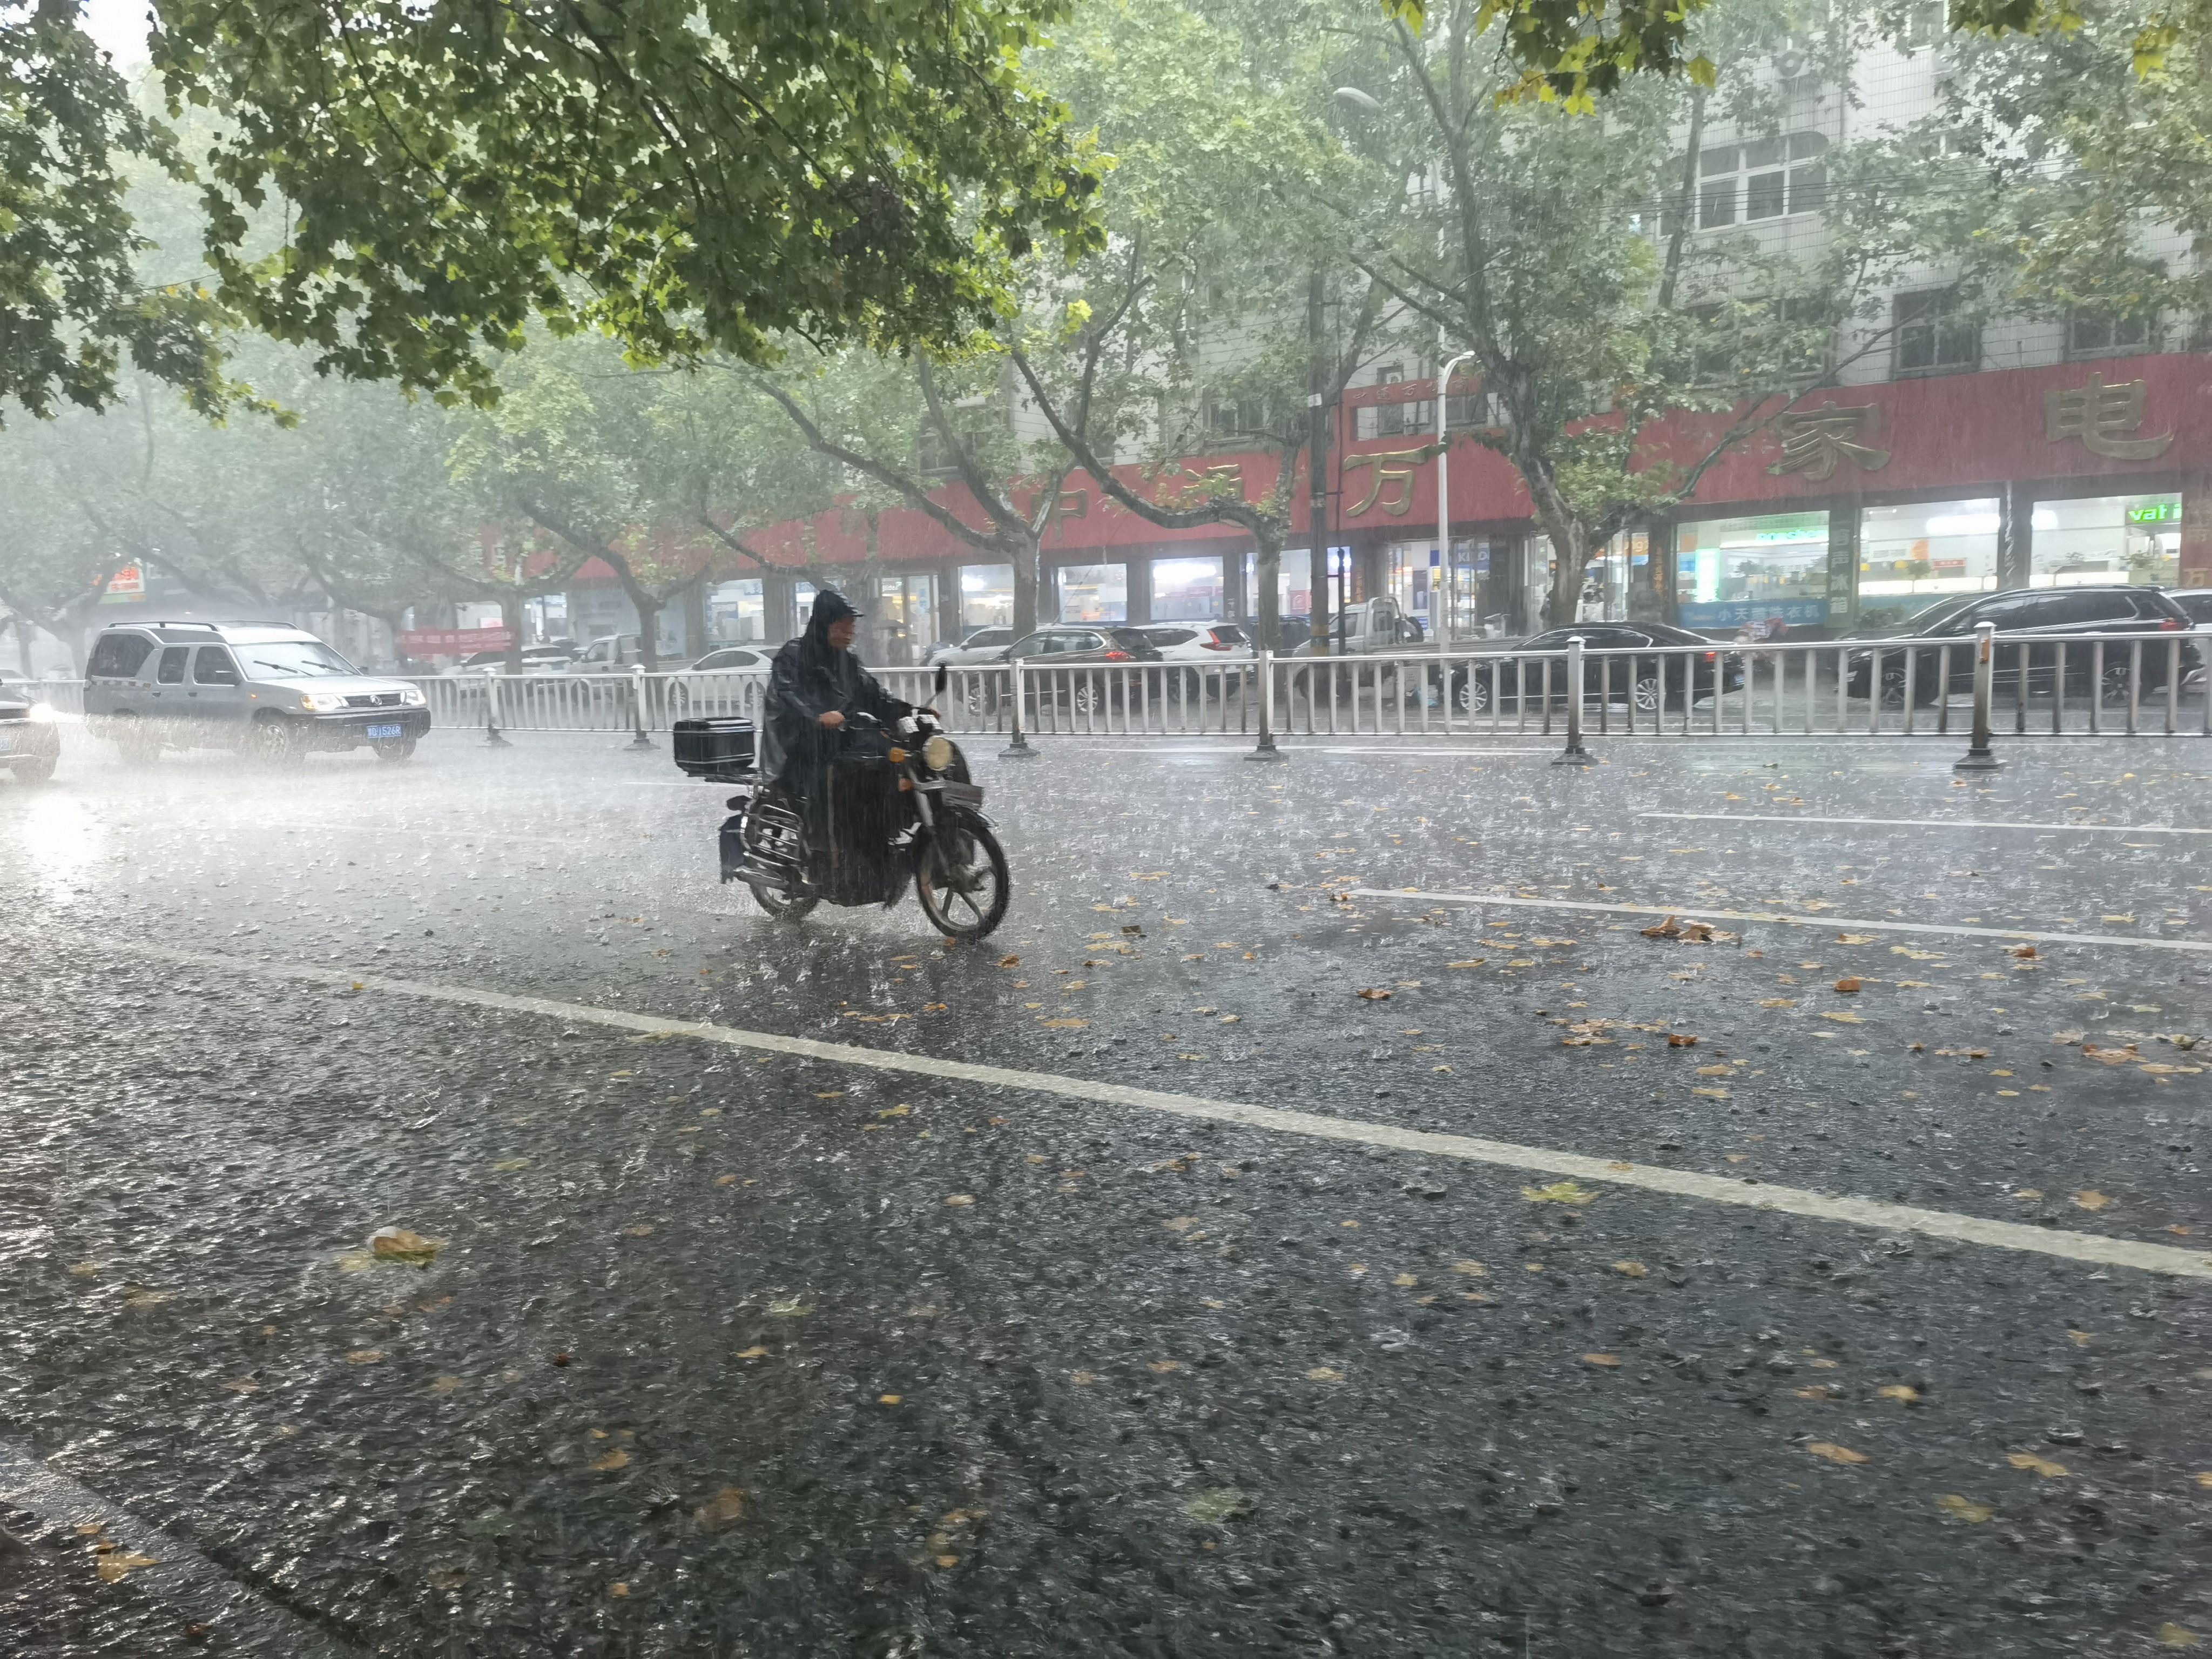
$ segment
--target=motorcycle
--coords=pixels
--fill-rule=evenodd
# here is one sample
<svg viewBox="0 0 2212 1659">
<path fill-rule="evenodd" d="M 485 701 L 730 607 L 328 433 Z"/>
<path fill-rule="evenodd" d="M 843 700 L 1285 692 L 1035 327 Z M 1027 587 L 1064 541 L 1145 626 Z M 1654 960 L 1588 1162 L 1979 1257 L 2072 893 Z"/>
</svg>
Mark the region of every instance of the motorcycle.
<svg viewBox="0 0 2212 1659">
<path fill-rule="evenodd" d="M 825 849 L 808 849 L 799 804 L 780 784 L 761 783 L 754 769 L 754 726 L 748 720 L 726 717 L 677 721 L 674 746 L 678 766 L 690 775 L 736 786 L 720 836 L 721 879 L 746 884 L 763 909 L 775 919 L 796 923 L 821 905 L 895 907 L 912 879 L 918 902 L 933 925 L 951 939 L 981 939 L 1000 924 L 1011 897 L 1007 863 L 960 750 L 930 709 L 921 709 L 888 727 L 866 714 L 854 714 L 837 730 L 824 787 Z M 948 673 L 939 667 L 935 690 L 943 694 Z"/>
</svg>

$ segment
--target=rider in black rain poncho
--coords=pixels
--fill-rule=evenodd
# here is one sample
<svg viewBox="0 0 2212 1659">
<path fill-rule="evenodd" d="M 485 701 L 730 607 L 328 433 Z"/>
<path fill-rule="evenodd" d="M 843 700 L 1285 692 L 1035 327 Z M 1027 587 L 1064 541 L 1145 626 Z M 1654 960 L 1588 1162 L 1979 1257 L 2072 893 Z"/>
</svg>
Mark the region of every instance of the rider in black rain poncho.
<svg viewBox="0 0 2212 1659">
<path fill-rule="evenodd" d="M 913 712 L 912 706 L 888 695 L 851 653 L 859 613 L 840 592 L 824 588 L 816 596 L 806 631 L 781 647 L 773 661 L 757 765 L 763 783 L 778 783 L 797 799 L 812 850 L 823 851 L 822 807 L 827 769 L 842 742 L 837 730 L 852 714 L 866 714 L 888 726 Z"/>
</svg>

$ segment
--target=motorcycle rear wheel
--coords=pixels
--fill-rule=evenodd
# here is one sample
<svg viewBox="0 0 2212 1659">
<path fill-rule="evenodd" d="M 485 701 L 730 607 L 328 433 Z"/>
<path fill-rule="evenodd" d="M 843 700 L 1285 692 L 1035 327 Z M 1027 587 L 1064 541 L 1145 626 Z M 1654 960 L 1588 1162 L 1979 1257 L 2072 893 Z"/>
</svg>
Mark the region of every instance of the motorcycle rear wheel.
<svg viewBox="0 0 2212 1659">
<path fill-rule="evenodd" d="M 932 836 L 917 846 L 915 857 L 915 896 L 931 923 L 950 939 L 980 939 L 993 932 L 1004 918 L 1010 898 L 1010 876 L 1004 852 L 988 827 L 963 816 L 947 815 Z"/>
</svg>

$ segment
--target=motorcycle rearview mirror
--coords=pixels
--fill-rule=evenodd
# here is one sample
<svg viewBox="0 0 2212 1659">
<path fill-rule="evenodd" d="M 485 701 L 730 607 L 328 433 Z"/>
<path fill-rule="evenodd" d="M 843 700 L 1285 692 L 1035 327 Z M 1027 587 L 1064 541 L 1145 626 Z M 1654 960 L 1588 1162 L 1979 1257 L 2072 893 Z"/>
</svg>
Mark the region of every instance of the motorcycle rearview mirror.
<svg viewBox="0 0 2212 1659">
<path fill-rule="evenodd" d="M 941 696 L 947 689 L 949 682 L 949 667 L 941 662 L 936 667 L 934 677 L 933 690 L 935 694 Z"/>
</svg>

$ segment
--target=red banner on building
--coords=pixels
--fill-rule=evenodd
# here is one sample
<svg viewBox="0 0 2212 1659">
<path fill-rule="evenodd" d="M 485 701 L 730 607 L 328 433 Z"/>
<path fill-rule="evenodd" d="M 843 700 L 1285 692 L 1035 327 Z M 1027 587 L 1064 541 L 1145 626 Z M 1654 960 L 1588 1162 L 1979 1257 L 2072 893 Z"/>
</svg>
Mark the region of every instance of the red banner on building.
<svg viewBox="0 0 2212 1659">
<path fill-rule="evenodd" d="M 489 628 L 462 630 L 405 630 L 397 635 L 398 649 L 411 656 L 465 655 L 484 651 L 506 650 L 514 641 L 513 631 L 504 628 Z"/>
</svg>

